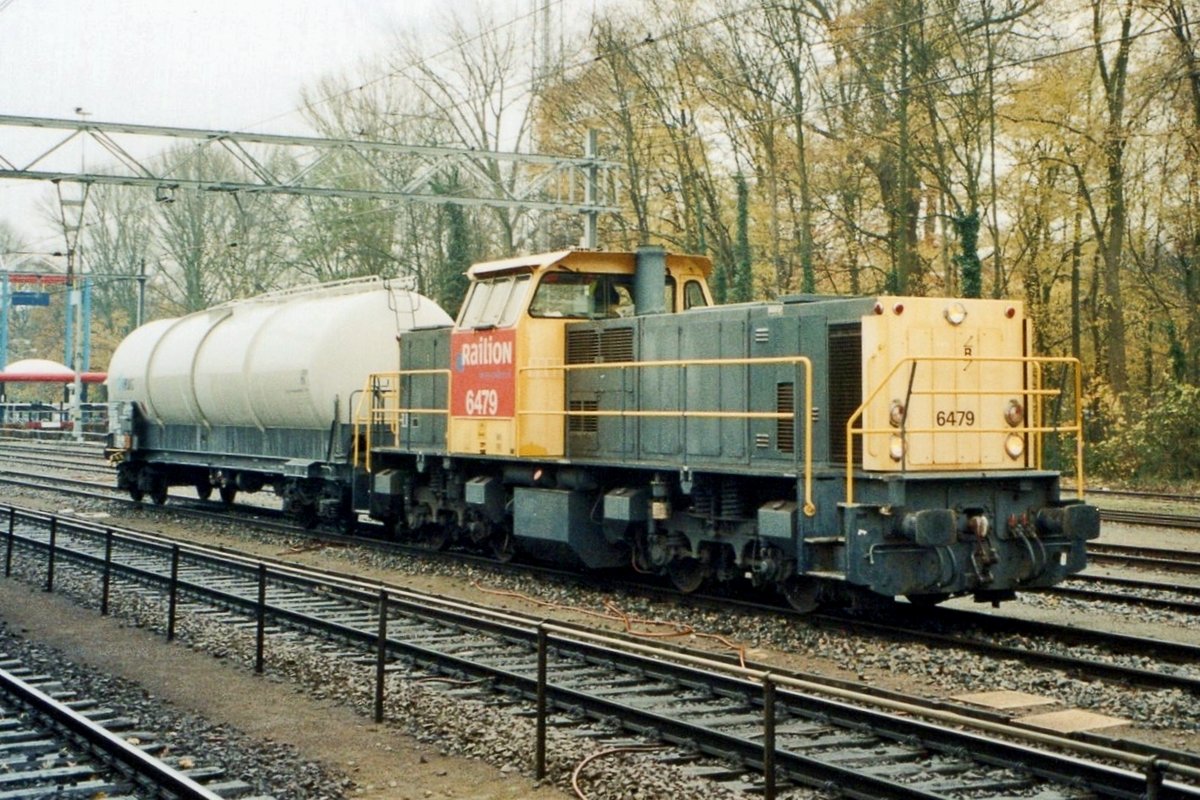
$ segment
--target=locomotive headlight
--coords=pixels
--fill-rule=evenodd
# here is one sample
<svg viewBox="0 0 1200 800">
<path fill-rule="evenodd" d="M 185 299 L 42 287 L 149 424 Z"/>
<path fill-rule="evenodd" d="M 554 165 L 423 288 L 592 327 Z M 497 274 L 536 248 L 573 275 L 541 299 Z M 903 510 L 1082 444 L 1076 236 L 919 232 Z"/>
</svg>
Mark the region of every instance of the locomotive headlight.
<svg viewBox="0 0 1200 800">
<path fill-rule="evenodd" d="M 902 436 L 898 435 L 892 435 L 890 442 L 889 454 L 892 460 L 898 462 L 903 459 L 905 450 L 904 440 Z"/>
<path fill-rule="evenodd" d="M 1006 438 L 1005 447 L 1005 451 L 1010 458 L 1016 459 L 1020 458 L 1024 451 L 1025 442 L 1022 436 L 1015 434 L 1011 434 Z"/>
<path fill-rule="evenodd" d="M 1023 405 L 1020 401 L 1013 399 L 1008 402 L 1004 414 L 1005 420 L 1010 427 L 1018 427 L 1023 423 L 1025 418 Z"/>
<path fill-rule="evenodd" d="M 961 324 L 967 318 L 967 312 L 965 306 L 960 302 L 955 302 L 944 308 L 944 317 L 951 324 L 956 326 Z"/>
<path fill-rule="evenodd" d="M 889 422 L 892 427 L 896 428 L 900 428 L 905 419 L 906 410 L 904 404 L 898 400 L 892 400 L 889 412 Z"/>
</svg>

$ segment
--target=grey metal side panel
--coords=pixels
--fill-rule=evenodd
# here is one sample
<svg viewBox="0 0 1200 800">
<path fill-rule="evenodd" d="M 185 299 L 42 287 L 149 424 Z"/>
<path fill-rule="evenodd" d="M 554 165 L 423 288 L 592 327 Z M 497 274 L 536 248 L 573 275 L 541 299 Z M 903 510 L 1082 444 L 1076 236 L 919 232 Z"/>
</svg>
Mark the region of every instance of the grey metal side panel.
<svg viewBox="0 0 1200 800">
<path fill-rule="evenodd" d="M 623 552 L 609 544 L 605 538 L 602 527 L 591 518 L 592 500 L 583 493 L 572 491 L 516 487 L 513 496 L 514 532 L 522 548 L 538 558 L 560 562 L 571 560 L 577 561 L 587 568 L 606 568 L 622 565 L 625 561 Z"/>
<path fill-rule="evenodd" d="M 634 456 L 641 459 L 660 460 L 679 457 L 684 434 L 682 418 L 641 418 L 637 425 L 639 449 Z M 668 411 L 683 408 L 684 399 L 683 388 L 675 369 L 639 369 L 636 374 L 641 411 Z M 644 362 L 680 359 L 681 329 L 673 314 L 645 318 L 638 333 L 639 356 Z"/>
<path fill-rule="evenodd" d="M 744 411 L 748 404 L 747 366 L 714 366 L 696 365 L 688 368 L 686 375 L 686 410 L 698 412 L 716 411 L 729 412 Z M 741 359 L 747 356 L 746 309 L 732 309 L 711 318 L 699 318 L 681 337 L 681 357 L 689 362 L 710 359 Z M 749 426 L 745 419 L 716 419 L 690 416 L 685 424 L 688 460 L 713 459 L 723 463 L 741 463 L 745 461 Z"/>
<path fill-rule="evenodd" d="M 141 449 L 157 451 L 156 460 L 163 460 L 163 454 L 169 454 L 168 460 L 177 460 L 181 463 L 203 463 L 215 466 L 242 464 L 249 458 L 262 463 L 278 462 L 282 469 L 283 462 L 298 459 L 324 461 L 328 453 L 328 432 L 304 429 L 260 429 L 249 427 L 215 427 L 210 429 L 202 426 L 180 425 L 162 426 L 147 424 L 141 442 Z M 333 457 L 337 459 L 339 449 L 335 447 Z"/>
<path fill-rule="evenodd" d="M 413 331 L 401 335 L 401 370 L 445 369 L 451 367 L 450 342 L 450 327 L 429 330 Z M 448 417 L 444 414 L 412 414 L 400 431 L 400 446 L 407 449 L 426 450 L 445 450 Z M 408 408 L 445 409 L 449 407 L 448 379 L 444 374 L 407 376 L 402 379 L 403 405 Z"/>
<path fill-rule="evenodd" d="M 804 401 L 806 372 L 792 363 L 746 367 L 707 367 L 592 370 L 570 373 L 569 400 L 594 402 L 602 410 L 665 411 L 668 416 L 631 419 L 598 417 L 594 429 L 569 436 L 571 457 L 596 458 L 624 464 L 674 462 L 696 470 L 729 468 L 758 469 L 779 475 L 796 474 L 802 463 L 804 447 Z M 870 310 L 870 301 L 862 299 L 832 299 L 828 301 L 751 304 L 679 314 L 652 315 L 636 320 L 635 359 L 657 361 L 807 356 L 813 364 L 813 459 L 817 470 L 841 467 L 841 453 L 829 453 L 828 361 L 828 324 L 853 322 Z M 776 412 L 788 406 L 788 392 L 796 418 L 790 430 L 773 419 L 761 420 L 684 418 L 680 410 Z"/>
</svg>

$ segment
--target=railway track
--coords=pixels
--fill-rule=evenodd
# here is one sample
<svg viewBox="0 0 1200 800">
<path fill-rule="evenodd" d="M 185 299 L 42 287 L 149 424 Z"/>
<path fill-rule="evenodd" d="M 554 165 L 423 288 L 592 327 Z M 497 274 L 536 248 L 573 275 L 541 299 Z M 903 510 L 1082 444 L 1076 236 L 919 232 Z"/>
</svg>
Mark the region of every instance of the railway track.
<svg viewBox="0 0 1200 800">
<path fill-rule="evenodd" d="M 897 605 L 900 616 L 887 617 L 883 623 L 837 615 L 829 618 L 829 625 L 848 626 L 880 636 L 903 636 L 937 646 L 951 645 L 1060 670 L 1081 671 L 1142 686 L 1200 691 L 1200 674 L 1187 669 L 1162 671 L 1096 660 L 1089 661 L 1044 649 L 1056 645 L 1063 651 L 1084 640 L 1091 646 L 1115 651 L 1116 657 L 1134 663 L 1136 654 L 1154 652 L 1179 664 L 1200 663 L 1200 648 L 1186 644 L 1134 638 L 1107 640 L 1104 632 L 1030 621 L 1008 620 L 1008 630 L 1001 630 L 994 616 L 973 612 L 957 612 L 953 619 L 945 612 L 933 616 L 943 628 L 929 629 L 929 615 L 905 615 L 906 606 Z M 255 525 L 284 535 L 312 537 L 317 541 L 376 548 L 385 553 L 440 557 L 427 549 L 360 537 L 348 537 L 326 531 L 308 532 L 279 518 L 276 510 L 239 507 L 235 516 L 226 508 L 215 509 L 203 501 L 174 501 L 170 511 L 199 519 L 225 522 L 244 514 L 252 515 Z M 1140 548 L 1133 550 L 1109 545 L 1096 560 L 1183 571 L 1200 568 L 1200 557 L 1193 553 Z M 1091 582 L 1116 586 L 1119 591 L 1077 589 L 1072 593 L 1079 598 L 1166 608 L 1189 614 L 1195 604 L 1129 596 L 1138 586 L 1127 579 L 1096 577 Z M 582 579 L 560 571 L 519 564 L 502 565 L 487 557 L 456 553 L 443 557 L 455 561 L 477 562 L 495 569 L 558 575 L 573 580 Z M 723 596 L 707 600 L 715 609 L 735 605 L 750 611 L 758 609 L 775 614 L 792 614 L 788 610 L 751 600 L 743 602 Z M 641 583 L 630 583 L 624 587 L 627 592 L 660 595 L 663 600 L 678 600 L 678 594 Z M 71 491 L 112 500 L 112 494 L 96 493 L 88 482 L 74 481 Z M 1003 643 L 1003 638 L 1025 642 L 1019 647 Z M 47 483 L 29 483 L 37 488 L 51 488 Z M 972 630 L 980 625 L 987 634 L 983 636 Z M 1071 590 L 1062 590 L 1062 595 L 1072 595 Z M 807 617 L 797 615 L 798 623 Z M 1042 649 L 1031 647 L 1035 641 Z M 133 502 L 117 496 L 121 502 Z"/>
<path fill-rule="evenodd" d="M 1090 488 L 1086 490 L 1086 494 L 1098 497 L 1125 497 L 1139 499 L 1165 500 L 1170 502 L 1191 503 L 1200 503 L 1200 496 L 1158 491 L 1120 489 L 1100 488 Z"/>
<path fill-rule="evenodd" d="M 1084 573 L 1073 577 L 1063 584 L 1041 591 L 1040 594 L 1086 601 L 1114 603 L 1177 613 L 1183 615 L 1200 615 L 1200 588 L 1124 577 L 1091 575 Z"/>
<path fill-rule="evenodd" d="M 1174 549 L 1088 542 L 1089 562 L 1096 564 L 1114 564 L 1173 573 L 1200 573 L 1200 552 Z"/>
<path fill-rule="evenodd" d="M 736 665 L 505 612 L 239 558 L 130 533 L 117 535 L 94 526 L 56 523 L 53 550 L 48 532 L 33 527 L 49 517 L 21 514 L 12 539 L 20 554 L 36 563 L 84 565 L 142 593 L 166 593 L 168 636 L 182 604 L 215 606 L 235 624 L 320 634 L 376 657 L 379 692 L 386 685 L 385 672 L 418 680 L 432 676 L 485 683 L 456 691 L 459 697 L 475 696 L 493 704 L 508 696 L 514 716 L 533 715 L 540 731 L 604 722 L 619 729 L 604 737 L 607 745 L 643 736 L 688 750 L 681 758 L 720 757 L 724 764 L 696 760 L 692 769 L 730 786 L 769 795 L 788 786 L 838 786 L 844 797 L 1003 798 L 1038 789 L 1042 798 L 1076 798 L 1081 788 L 1095 797 L 1131 797 L 1154 791 L 1158 797 L 1200 797 L 1200 770 L 1161 751 L 1152 757 L 1036 733 L 999 722 L 864 695 L 774 672 Z M 53 566 L 47 566 L 47 584 L 53 584 Z"/>
<path fill-rule="evenodd" d="M 35 673 L 15 659 L 0 654 L 0 798 L 127 798 L 131 800 L 170 797 L 179 800 L 218 800 L 225 798 L 272 800 L 265 796 L 250 797 L 251 787 L 241 781 L 227 779 L 222 769 L 197 766 L 194 758 L 184 755 L 167 755 L 168 747 L 153 734 L 135 729 L 131 720 L 95 701 L 80 698 L 52 678 Z"/>
<path fill-rule="evenodd" d="M 1104 521 L 1152 527 L 1160 527 L 1177 528 L 1191 530 L 1200 530 L 1200 516 L 1183 514 L 1171 514 L 1159 512 L 1149 512 L 1108 508 L 1101 508 L 1101 520 Z"/>
<path fill-rule="evenodd" d="M 78 442 L 71 440 L 39 440 L 24 438 L 0 437 L 0 452 L 35 454 L 41 453 L 103 461 L 104 444 L 99 441 L 93 441 Z"/>
<path fill-rule="evenodd" d="M 13 455 L 0 453 L 0 462 L 11 463 L 18 463 L 25 466 L 35 466 L 77 475 L 81 473 L 95 475 L 97 481 L 105 480 L 113 484 L 115 474 L 111 468 L 102 463 L 73 461 L 68 459 L 52 458 L 35 455 Z"/>
<path fill-rule="evenodd" d="M 1065 649 L 1084 638 L 1092 645 L 1111 649 L 1118 639 L 1107 642 L 1104 632 L 1090 632 L 1075 626 L 1057 626 L 1043 623 L 1011 621 L 1009 631 L 1000 631 L 990 615 L 962 612 L 955 618 L 964 630 L 973 628 L 972 618 L 980 620 L 988 632 L 988 637 L 931 631 L 918 626 L 899 627 L 894 619 L 876 627 L 863 620 L 851 620 L 848 624 L 883 635 L 903 635 L 937 645 L 953 645 L 1056 669 L 1079 670 L 1143 686 L 1200 690 L 1200 676 L 1117 665 L 1097 661 L 1090 662 L 1028 647 L 1015 647 L 994 641 L 999 636 L 1046 644 L 1057 643 Z M 1136 590 L 1161 591 L 1161 585 L 1144 585 L 1129 579 L 1098 577 L 1087 579 L 1089 583 L 1112 586 L 1116 589 L 1062 589 L 1056 593 L 1088 600 L 1125 603 L 1195 614 L 1200 601 L 1170 600 L 1129 593 Z M 308 532 L 279 518 L 276 511 L 256 508 L 238 509 L 239 514 L 253 514 L 255 524 L 284 535 L 313 536 L 317 541 L 377 548 L 386 553 L 406 553 L 428 558 L 437 555 L 425 548 L 407 546 L 392 542 L 344 536 L 326 531 Z M 1200 570 L 1200 555 L 1179 551 L 1108 546 L 1096 560 L 1138 566 L 1146 566 L 1175 571 Z M 1136 638 L 1124 641 L 1117 654 L 1126 657 L 1152 651 L 1183 664 L 1200 662 L 1200 647 Z M 208 502 L 175 500 L 170 507 L 172 511 L 199 519 L 228 522 L 231 517 L 229 509 L 213 510 Z M 474 561 L 497 568 L 547 573 L 543 568 L 521 565 L 500 565 L 490 558 L 457 553 L 446 557 L 458 561 Z M 654 587 L 630 583 L 629 592 L 658 592 Z M 734 601 L 723 597 L 709 600 L 717 609 Z M 792 613 L 773 606 L 764 608 L 772 613 Z M 750 609 L 763 607 L 752 601 L 743 606 Z M 552 569 L 552 574 L 570 578 L 568 574 Z M 678 599 L 674 593 L 665 593 L 663 599 Z"/>
<path fill-rule="evenodd" d="M 1018 659 L 1022 662 L 1127 685 L 1200 693 L 1200 673 L 1193 668 L 1200 660 L 1200 646 L 1083 627 L 1019 619 L 947 608 L 913 610 L 897 605 L 885 621 L 856 620 L 839 614 L 830 616 L 830 620 L 858 631 L 884 637 L 949 645 L 1000 658 Z M 1144 665 L 1147 657 L 1154 657 L 1153 667 Z"/>
<path fill-rule="evenodd" d="M 0 459 L 20 461 L 53 469 L 86 470 L 113 480 L 113 471 L 103 457 L 103 446 L 99 444 L 83 444 L 72 442 L 33 443 L 29 440 L 0 438 Z M 1101 520 L 1126 524 L 1200 530 L 1200 515 L 1129 510 L 1101 507 Z M 1200 498 L 1166 493 L 1099 489 L 1089 490 L 1089 494 L 1168 500 L 1180 502 L 1200 502 Z"/>
</svg>

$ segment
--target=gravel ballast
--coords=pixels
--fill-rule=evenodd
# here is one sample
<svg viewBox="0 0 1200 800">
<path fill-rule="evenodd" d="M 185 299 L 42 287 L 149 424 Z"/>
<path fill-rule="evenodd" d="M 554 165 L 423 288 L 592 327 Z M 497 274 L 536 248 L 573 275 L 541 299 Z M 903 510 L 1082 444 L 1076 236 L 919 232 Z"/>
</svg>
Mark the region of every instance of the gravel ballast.
<svg viewBox="0 0 1200 800">
<path fill-rule="evenodd" d="M 864 640 L 839 631 L 823 630 L 778 617 L 692 608 L 686 602 L 668 603 L 581 587 L 571 582 L 510 575 L 488 569 L 431 559 L 387 556 L 354 548 L 318 548 L 290 554 L 287 541 L 273 534 L 232 533 L 232 526 L 178 520 L 156 511 L 119 513 L 120 522 L 188 532 L 194 540 L 234 546 L 264 555 L 284 555 L 309 565 L 357 571 L 371 578 L 394 580 L 418 589 L 572 621 L 593 621 L 593 613 L 615 603 L 624 615 L 667 620 L 700 632 L 723 635 L 747 646 L 749 658 L 791 668 L 821 672 L 889 688 L 921 690 L 934 697 L 995 689 L 1015 689 L 1054 698 L 1062 708 L 1074 706 L 1132 720 L 1136 727 L 1122 729 L 1122 734 L 1192 751 L 1200 751 L 1200 700 L 1183 692 L 1133 690 L 955 650 Z M 559 787 L 534 787 L 528 773 L 530 754 L 518 744 L 533 741 L 525 723 L 485 704 L 464 714 L 463 703 L 430 686 L 392 676 L 387 715 L 413 737 L 413 747 L 423 747 L 421 758 L 447 758 L 453 766 L 483 760 L 493 764 L 490 780 L 522 791 L 509 795 L 454 792 L 464 786 L 484 792 L 479 779 L 448 773 L 443 784 L 424 789 L 407 778 L 381 787 L 357 773 L 346 797 L 568 797 L 564 778 L 590 749 L 573 740 L 555 741 L 551 765 Z M 330 663 L 332 659 L 307 647 L 271 644 L 268 649 L 268 684 L 300 685 L 321 704 L 347 704 L 369 715 L 373 675 L 369 668 Z M 587 770 L 588 797 L 734 797 L 705 782 L 692 787 L 684 776 L 667 772 L 649 755 L 620 755 L 594 762 Z M 191 648 L 217 655 L 226 672 L 244 673 L 249 660 L 246 635 L 215 627 L 203 615 L 186 615 L 179 620 L 179 635 Z M 1005 605 L 999 613 L 1026 614 L 1101 625 L 1106 615 L 1115 627 L 1143 625 L 1147 622 L 1089 603 L 1056 604 L 1032 595 L 1029 600 Z M 164 617 L 161 609 L 138 599 L 128 611 L 141 617 L 141 625 L 153 627 Z M 86 501 L 85 513 L 116 511 L 116 504 Z M 702 647 L 710 641 L 697 637 L 685 643 Z M 1178 619 L 1157 621 L 1178 631 Z M 78 589 L 84 598 L 95 590 Z M 618 619 L 603 624 L 620 628 Z"/>
</svg>

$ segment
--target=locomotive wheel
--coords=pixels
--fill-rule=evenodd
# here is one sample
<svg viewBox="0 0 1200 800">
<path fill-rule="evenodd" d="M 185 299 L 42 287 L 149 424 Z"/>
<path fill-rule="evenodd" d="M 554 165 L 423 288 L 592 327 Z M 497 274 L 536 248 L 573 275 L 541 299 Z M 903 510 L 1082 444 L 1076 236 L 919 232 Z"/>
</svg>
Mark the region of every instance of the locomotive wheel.
<svg viewBox="0 0 1200 800">
<path fill-rule="evenodd" d="M 688 557 L 672 560 L 667 566 L 668 576 L 677 590 L 685 594 L 695 592 L 703 583 L 707 575 L 707 568 L 696 558 Z"/>
<path fill-rule="evenodd" d="M 821 598 L 821 581 L 815 578 L 800 576 L 792 576 L 781 584 L 781 589 L 790 606 L 795 610 L 801 613 L 811 613 L 819 607 Z"/>
<path fill-rule="evenodd" d="M 236 487 L 228 485 L 222 485 L 219 490 L 219 495 L 222 502 L 226 505 L 232 505 L 236 497 L 237 493 Z"/>
<path fill-rule="evenodd" d="M 195 487 L 196 492 L 200 500 L 207 500 L 212 496 L 213 487 L 210 483 L 206 482 L 204 483 L 197 483 Z"/>
<path fill-rule="evenodd" d="M 513 537 L 507 533 L 500 535 L 494 535 L 490 541 L 492 552 L 497 561 L 503 563 L 507 563 L 512 560 L 515 554 L 515 548 L 513 542 Z"/>
<path fill-rule="evenodd" d="M 419 532 L 418 540 L 420 544 L 432 550 L 441 551 L 447 549 L 450 541 L 450 534 L 448 528 L 443 525 L 439 525 L 430 523 L 422 527 Z"/>
</svg>

